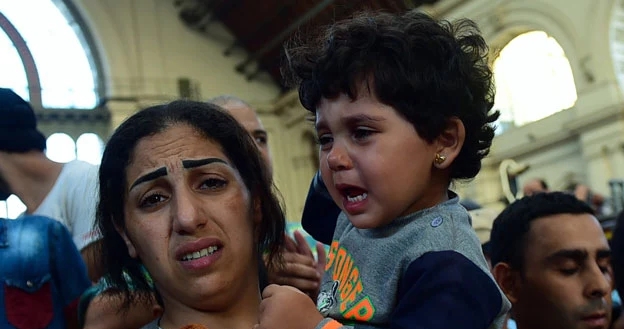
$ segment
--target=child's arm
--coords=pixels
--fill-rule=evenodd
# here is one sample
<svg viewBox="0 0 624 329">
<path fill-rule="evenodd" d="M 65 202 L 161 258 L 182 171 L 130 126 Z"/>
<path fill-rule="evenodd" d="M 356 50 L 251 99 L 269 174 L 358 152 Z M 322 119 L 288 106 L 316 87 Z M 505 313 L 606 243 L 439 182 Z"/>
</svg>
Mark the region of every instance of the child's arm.
<svg viewBox="0 0 624 329">
<path fill-rule="evenodd" d="M 329 319 L 324 319 L 317 309 L 313 301 L 306 295 L 294 288 L 287 286 L 269 285 L 262 293 L 263 299 L 260 306 L 259 324 L 254 327 L 254 329 L 329 329 L 345 328 L 336 321 Z"/>
<path fill-rule="evenodd" d="M 466 329 L 488 329 L 503 307 L 503 299 L 494 281 L 479 267 L 463 255 L 454 251 L 443 251 L 427 253 L 411 263 L 401 281 L 398 293 L 398 304 L 391 316 L 391 323 L 390 328 L 437 329 L 459 328 Z"/>
</svg>

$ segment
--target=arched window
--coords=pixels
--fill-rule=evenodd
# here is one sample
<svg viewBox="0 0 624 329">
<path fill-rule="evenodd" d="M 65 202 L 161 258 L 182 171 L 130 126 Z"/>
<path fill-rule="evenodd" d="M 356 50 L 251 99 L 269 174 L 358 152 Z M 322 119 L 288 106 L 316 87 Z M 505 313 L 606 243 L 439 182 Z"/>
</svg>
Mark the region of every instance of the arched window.
<svg viewBox="0 0 624 329">
<path fill-rule="evenodd" d="M 6 87 L 11 89 L 14 91 L 27 101 L 29 100 L 28 83 L 25 70 L 20 57 L 16 49 L 6 33 L 0 28 L 0 73 L 0 86 Z"/>
<path fill-rule="evenodd" d="M 102 71 L 98 53 L 94 50 L 88 30 L 70 0 L 26 0 L 6 1 L 0 0 L 0 87 L 12 89 L 34 107 L 38 120 L 38 129 L 46 135 L 50 135 L 47 141 L 46 155 L 52 160 L 65 163 L 77 158 L 89 162 L 99 164 L 104 143 L 94 132 L 103 136 L 107 134 L 110 117 L 108 110 L 104 107 L 96 107 L 103 92 Z M 15 218 L 26 210 L 25 205 L 13 194 L 6 202 L 0 200 L 0 217 Z M 62 131 L 69 132 L 74 136 L 83 133 L 76 142 Z M 84 109 L 95 109 L 85 113 Z"/>
<path fill-rule="evenodd" d="M 576 89 L 570 64 L 563 50 L 556 40 L 542 31 L 534 31 L 520 35 L 509 42 L 502 50 L 494 62 L 493 68 L 496 87 L 496 95 L 494 108 L 501 112 L 498 127 L 498 134 L 511 127 L 524 125 L 536 121 L 573 106 L 577 99 Z"/>
<path fill-rule="evenodd" d="M 21 0 L 17 1 L 0 1 L 0 68 L 2 72 L 0 79 L 0 87 L 13 89 L 36 107 L 53 108 L 58 109 L 62 108 L 93 109 L 98 101 L 98 77 L 95 60 L 80 26 L 69 12 L 68 8 L 62 1 L 42 0 Z"/>
<path fill-rule="evenodd" d="M 16 218 L 26 210 L 26 206 L 22 203 L 18 197 L 14 195 L 10 195 L 6 202 L 0 202 L 0 217 L 5 218 L 9 218 L 13 219 Z"/>
<path fill-rule="evenodd" d="M 103 154 L 104 144 L 97 134 L 90 133 L 85 133 L 78 138 L 76 142 L 76 155 L 77 159 L 94 164 L 99 165 Z"/>
<path fill-rule="evenodd" d="M 68 135 L 64 133 L 56 133 L 47 138 L 46 145 L 46 156 L 53 161 L 62 163 L 66 163 L 76 159 L 76 145 L 73 139 Z"/>
</svg>

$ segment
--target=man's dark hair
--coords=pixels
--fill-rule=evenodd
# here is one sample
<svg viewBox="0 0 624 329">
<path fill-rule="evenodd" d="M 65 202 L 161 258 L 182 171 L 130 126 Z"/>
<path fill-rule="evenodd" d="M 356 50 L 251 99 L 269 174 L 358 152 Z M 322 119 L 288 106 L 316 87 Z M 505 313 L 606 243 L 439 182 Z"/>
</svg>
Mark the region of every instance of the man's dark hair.
<svg viewBox="0 0 624 329">
<path fill-rule="evenodd" d="M 584 202 L 579 200 L 572 195 L 560 192 L 551 192 L 549 193 L 538 193 L 534 195 L 525 197 L 515 202 L 506 208 L 494 221 L 490 237 L 491 247 L 491 261 L 493 266 L 500 262 L 508 263 L 512 267 L 518 270 L 523 269 L 525 245 L 531 222 L 536 219 L 553 215 L 564 214 L 594 214 L 592 208 Z"/>
<path fill-rule="evenodd" d="M 472 179 L 481 169 L 481 159 L 488 154 L 494 134 L 492 123 L 498 118 L 499 112 L 489 113 L 493 105 L 494 93 L 492 82 L 492 73 L 488 66 L 487 59 L 488 48 L 475 23 L 467 19 L 459 20 L 453 24 L 446 21 L 437 21 L 423 13 L 414 10 L 401 14 L 363 12 L 325 28 L 309 39 L 295 38 L 285 45 L 286 61 L 282 72 L 287 84 L 293 87 L 299 85 L 299 95 L 302 105 L 314 114 L 321 98 L 332 99 L 344 93 L 354 100 L 358 97 L 357 92 L 362 83 L 366 83 L 370 94 L 384 104 L 389 105 L 414 126 L 420 137 L 431 143 L 443 132 L 451 118 L 460 118 L 465 128 L 465 141 L 460 153 L 452 164 L 451 179 Z"/>
<path fill-rule="evenodd" d="M 615 285 L 617 290 L 620 294 L 624 294 L 624 211 L 619 214 L 617 218 L 616 227 L 613 233 L 611 240 L 611 246 L 612 254 L 611 258 L 612 262 L 612 266 L 614 274 Z"/>
<path fill-rule="evenodd" d="M 46 138 L 37 128 L 37 121 L 35 113 L 32 107 L 22 98 L 10 89 L 0 88 L 0 128 L 0 151 L 15 153 L 25 153 L 31 151 L 36 151 L 43 152 L 46 147 Z"/>
</svg>

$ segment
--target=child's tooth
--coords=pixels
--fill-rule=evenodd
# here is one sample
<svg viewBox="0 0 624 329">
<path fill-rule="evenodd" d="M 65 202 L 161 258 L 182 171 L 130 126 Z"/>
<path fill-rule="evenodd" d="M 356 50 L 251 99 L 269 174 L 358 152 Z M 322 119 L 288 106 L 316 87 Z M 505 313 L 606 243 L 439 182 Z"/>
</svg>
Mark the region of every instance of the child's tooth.
<svg viewBox="0 0 624 329">
<path fill-rule="evenodd" d="M 200 257 L 200 253 L 201 252 L 197 251 L 193 253 L 193 258 L 198 258 Z"/>
<path fill-rule="evenodd" d="M 202 257 L 207 255 L 208 253 L 208 249 L 202 249 L 200 252 L 200 256 L 202 256 Z"/>
</svg>

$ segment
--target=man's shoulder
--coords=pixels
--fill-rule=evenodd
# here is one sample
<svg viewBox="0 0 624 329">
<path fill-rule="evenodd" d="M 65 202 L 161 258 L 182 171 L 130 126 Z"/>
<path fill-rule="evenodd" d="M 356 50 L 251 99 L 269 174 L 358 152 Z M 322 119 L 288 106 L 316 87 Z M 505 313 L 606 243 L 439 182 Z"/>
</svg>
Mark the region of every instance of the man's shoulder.
<svg viewBox="0 0 624 329">
<path fill-rule="evenodd" d="M 61 176 L 66 175 L 71 175 L 69 176 L 88 174 L 97 173 L 99 166 L 84 161 L 78 160 L 74 160 L 64 164 Z"/>
<path fill-rule="evenodd" d="M 99 166 L 79 160 L 75 160 L 65 164 L 63 170 L 56 183 L 64 193 L 71 193 L 71 191 L 82 194 L 86 190 L 95 189 L 95 187 L 98 182 L 98 174 Z M 93 197 L 90 194 L 89 197 Z"/>
</svg>

